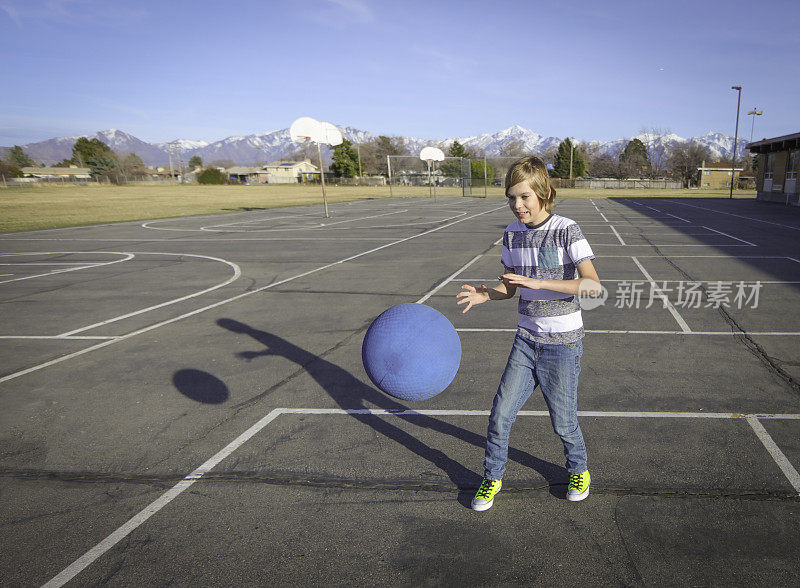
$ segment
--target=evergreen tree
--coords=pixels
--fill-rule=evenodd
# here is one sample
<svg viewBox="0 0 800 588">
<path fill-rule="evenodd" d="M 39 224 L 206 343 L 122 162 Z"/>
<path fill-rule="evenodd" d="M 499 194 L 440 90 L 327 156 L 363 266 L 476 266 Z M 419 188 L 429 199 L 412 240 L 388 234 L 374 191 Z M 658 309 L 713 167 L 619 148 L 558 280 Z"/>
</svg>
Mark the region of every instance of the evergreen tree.
<svg viewBox="0 0 800 588">
<path fill-rule="evenodd" d="M 16 145 L 8 150 L 5 157 L 6 162 L 11 166 L 17 168 L 36 166 L 34 161 L 26 154 L 22 147 Z"/>
<path fill-rule="evenodd" d="M 570 178 L 570 158 L 572 158 L 572 178 L 581 177 L 585 174 L 585 163 L 583 154 L 583 150 L 573 145 L 571 139 L 567 138 L 560 143 L 555 155 L 554 170 L 553 172 L 556 177 L 563 178 Z"/>
<path fill-rule="evenodd" d="M 197 155 L 195 155 L 190 158 L 188 162 L 188 167 L 190 171 L 203 166 L 203 163 L 201 157 Z"/>
<path fill-rule="evenodd" d="M 455 140 L 450 147 L 448 152 L 448 156 L 452 157 L 471 158 L 471 155 L 465 147 L 459 142 Z"/>
<path fill-rule="evenodd" d="M 462 161 L 444 161 L 440 165 L 440 169 L 443 175 L 449 177 L 461 177 L 462 173 Z M 447 156 L 450 157 L 465 158 L 470 159 L 472 155 L 460 142 L 454 141 L 449 148 Z M 481 178 L 482 176 L 482 163 L 481 161 Z"/>
<path fill-rule="evenodd" d="M 329 169 L 338 177 L 355 177 L 358 173 L 358 154 L 352 143 L 345 138 L 340 145 L 334 147 L 332 151 L 332 162 Z"/>
<path fill-rule="evenodd" d="M 91 167 L 91 160 L 95 159 L 102 156 L 111 156 L 113 151 L 104 143 L 98 139 L 94 138 L 90 140 L 84 137 L 79 137 L 73 146 L 72 151 L 72 163 L 81 167 Z"/>
<path fill-rule="evenodd" d="M 96 178 L 102 177 L 109 179 L 114 179 L 122 171 L 115 155 L 107 145 L 98 139 L 94 138 L 90 140 L 84 137 L 80 137 L 75 143 L 72 150 L 72 163 L 81 167 L 88 167 L 90 170 L 90 175 Z"/>
<path fill-rule="evenodd" d="M 637 176 L 641 176 L 650 170 L 651 166 L 648 156 L 647 148 L 640 139 L 634 137 L 626 146 L 624 150 L 620 155 L 619 159 L 626 171 L 628 175 Z"/>
</svg>

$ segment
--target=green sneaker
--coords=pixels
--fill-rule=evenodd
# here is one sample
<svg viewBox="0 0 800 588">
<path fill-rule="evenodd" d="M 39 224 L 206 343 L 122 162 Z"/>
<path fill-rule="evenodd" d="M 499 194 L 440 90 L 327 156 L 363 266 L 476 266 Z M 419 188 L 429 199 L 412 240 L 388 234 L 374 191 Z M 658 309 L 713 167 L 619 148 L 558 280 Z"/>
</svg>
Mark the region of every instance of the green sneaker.
<svg viewBox="0 0 800 588">
<path fill-rule="evenodd" d="M 492 506 L 494 497 L 500 490 L 502 485 L 502 480 L 495 480 L 483 479 L 483 480 L 475 496 L 472 501 L 471 506 L 473 510 L 480 511 L 488 510 Z"/>
<path fill-rule="evenodd" d="M 590 475 L 588 470 L 580 474 L 570 476 L 567 494 L 567 499 L 570 501 L 580 501 L 586 498 L 589 494 L 590 480 Z"/>
</svg>

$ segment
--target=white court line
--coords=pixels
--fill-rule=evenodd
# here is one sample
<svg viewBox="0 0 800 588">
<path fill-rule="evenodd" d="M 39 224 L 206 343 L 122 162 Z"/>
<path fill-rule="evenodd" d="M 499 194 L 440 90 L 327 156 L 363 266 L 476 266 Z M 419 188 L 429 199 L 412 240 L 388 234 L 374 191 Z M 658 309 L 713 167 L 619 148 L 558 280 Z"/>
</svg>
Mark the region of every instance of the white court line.
<svg viewBox="0 0 800 588">
<path fill-rule="evenodd" d="M 681 231 L 652 231 L 642 232 L 644 231 L 634 232 L 622 231 L 618 233 L 624 236 L 643 236 L 662 235 L 685 236 L 709 236 L 715 233 L 707 232 L 689 233 Z M 584 232 L 584 235 L 608 235 L 608 232 L 601 232 Z"/>
<path fill-rule="evenodd" d="M 737 244 L 661 244 L 657 243 L 649 244 L 628 244 L 624 245 L 617 243 L 598 243 L 594 242 L 591 244 L 595 246 L 614 247 L 624 246 L 627 247 L 657 247 L 661 248 L 668 247 L 694 247 L 719 248 L 744 247 L 750 247 L 753 245 Z"/>
<path fill-rule="evenodd" d="M 691 335 L 714 336 L 734 336 L 743 334 L 741 332 L 719 331 L 677 331 L 655 330 L 597 330 L 585 329 L 583 333 L 590 334 L 631 334 L 654 335 Z M 457 328 L 456 332 L 516 332 L 517 328 Z M 744 334 L 758 336 L 800 336 L 800 332 L 754 332 L 746 331 Z"/>
<path fill-rule="evenodd" d="M 726 259 L 735 261 L 741 259 L 788 259 L 800 263 L 800 261 L 790 257 L 778 255 L 739 255 L 733 258 L 727 255 L 670 255 L 670 258 L 705 258 Z M 636 258 L 664 258 L 664 256 L 655 254 L 651 255 L 637 254 Z M 630 258 L 630 255 L 603 255 L 602 258 Z"/>
<path fill-rule="evenodd" d="M 330 226 L 355 221 L 381 217 L 409 212 L 407 208 L 403 210 L 395 211 L 350 219 L 327 223 L 316 223 L 312 226 L 302 226 L 298 225 L 294 227 L 278 229 L 263 228 L 256 228 L 242 231 L 234 230 L 227 230 L 215 231 L 213 227 L 226 226 L 237 223 L 231 223 L 227 225 L 222 224 L 218 225 L 211 225 L 199 228 L 200 230 L 210 232 L 259 232 L 287 230 L 299 230 L 314 229 L 322 227 L 330 227 Z M 246 221 L 252 223 L 262 221 Z M 274 220 L 272 218 L 263 220 Z M 239 224 L 246 224 L 244 223 L 238 223 Z"/>
<path fill-rule="evenodd" d="M 73 238 L 69 237 L 53 238 L 0 238 L 0 242 L 5 241 L 56 241 L 60 242 L 69 241 L 92 242 L 134 242 L 139 243 L 164 242 L 175 243 L 198 242 L 217 243 L 251 241 L 255 242 L 264 241 L 308 241 L 308 237 L 263 237 L 241 238 L 218 237 L 212 238 L 177 238 L 165 239 L 145 238 Z M 389 241 L 392 237 L 335 237 L 322 234 L 313 236 L 315 241 L 323 240 L 340 241 Z"/>
<path fill-rule="evenodd" d="M 705 226 L 703 227 L 707 229 L 715 232 L 730 238 L 747 244 L 754 247 L 757 247 L 757 245 L 748 241 L 738 238 L 726 233 L 717 230 L 710 227 Z"/>
<path fill-rule="evenodd" d="M 800 414 L 794 413 L 759 413 L 713 412 L 661 411 L 578 411 L 578 416 L 602 418 L 649 418 L 746 419 L 750 417 L 768 420 L 800 420 Z M 402 410 L 380 409 L 303 408 L 279 408 L 282 414 L 327 415 L 364 415 L 387 416 L 487 416 L 491 415 L 491 410 L 435 409 L 406 409 Z M 539 411 L 519 410 L 518 416 L 549 417 L 550 413 L 546 411 Z"/>
<path fill-rule="evenodd" d="M 188 229 L 150 226 L 152 222 L 167 222 L 171 220 L 184 220 L 182 219 L 169 219 L 162 221 L 152 221 L 142 224 L 141 227 L 154 230 L 181 232 L 201 232 L 229 234 L 234 233 L 268 233 L 312 231 L 324 231 L 332 225 L 394 214 L 398 214 L 403 211 L 384 213 L 358 219 L 350 219 L 329 223 L 321 223 L 315 226 L 302 226 L 278 228 L 255 228 L 248 230 L 215 230 L 202 227 L 195 229 Z M 468 214 L 468 212 L 459 212 L 459 213 L 445 218 L 425 220 L 416 222 L 390 225 L 376 225 L 356 228 L 362 230 L 373 229 L 398 228 L 411 226 L 428 225 L 432 223 L 443 222 Z M 332 227 L 332 230 L 352 230 L 352 227 Z M 271 219 L 262 219 L 266 221 Z"/>
<path fill-rule="evenodd" d="M 191 486 L 199 479 L 282 413 L 283 409 L 278 408 L 272 411 L 239 436 L 173 487 L 158 498 L 125 523 L 46 583 L 44 588 L 53 588 L 63 586 L 116 544 Z"/>
<path fill-rule="evenodd" d="M 702 207 L 675 201 L 667 201 L 672 203 L 695 208 L 719 214 L 723 214 L 736 217 L 781 227 L 800 231 L 800 227 L 787 225 L 770 221 L 767 221 L 752 217 L 726 212 L 711 208 Z"/>
<path fill-rule="evenodd" d="M 478 260 L 484 255 L 482 254 L 476 256 L 465 264 L 444 280 L 438 285 L 423 296 L 423 297 L 415 302 L 419 304 L 422 304 L 451 281 L 459 274 Z"/>
<path fill-rule="evenodd" d="M 660 295 L 661 299 L 684 332 L 691 332 L 691 330 L 686 322 L 669 300 L 666 294 L 661 290 L 653 279 L 636 257 L 631 257 L 631 258 L 641 271 L 653 290 Z"/>
<path fill-rule="evenodd" d="M 111 341 L 106 341 L 23 370 L 0 377 L 0 383 L 11 380 L 16 378 L 113 344 L 178 321 L 246 297 L 253 295 L 289 282 L 384 249 L 392 246 L 436 232 L 468 220 L 506 208 L 504 205 L 457 220 L 450 223 L 429 229 L 420 233 L 391 242 L 380 246 L 316 268 L 296 275 L 206 306 L 143 328 L 121 336 Z"/>
<path fill-rule="evenodd" d="M 692 221 L 685 219 L 676 215 L 670 213 L 666 213 L 667 215 L 678 219 L 684 222 L 691 224 L 693 224 Z"/>
<path fill-rule="evenodd" d="M 108 262 L 96 263 L 48 272 L 48 273 L 32 275 L 13 279 L 0 281 L 0 284 L 8 283 L 43 277 L 86 269 L 114 264 L 130 260 L 134 256 L 129 254 L 129 257 Z M 13 256 L 22 255 L 38 255 L 61 254 L 65 252 L 33 252 L 29 253 L 14 253 L 0 254 Z M 88 253 L 86 252 L 67 252 L 70 253 Z M 90 253 L 103 253 L 103 252 L 92 252 Z M 117 253 L 121 255 L 126 254 Z"/>
<path fill-rule="evenodd" d="M 729 281 L 736 284 L 742 283 L 746 285 L 763 284 L 800 284 L 800 281 L 774 280 L 681 280 L 670 279 L 666 280 L 658 280 L 659 283 L 682 283 L 689 282 L 693 283 L 712 284 Z M 485 282 L 490 281 L 494 278 L 455 278 L 450 281 L 457 282 Z M 604 278 L 600 281 L 605 282 L 636 282 L 641 280 L 629 278 L 622 279 L 614 278 Z"/>
<path fill-rule="evenodd" d="M 447 278 L 433 289 L 424 295 L 417 303 L 423 303 L 447 284 L 452 281 L 456 281 L 456 277 L 463 271 L 485 255 L 483 254 L 479 254 Z M 501 237 L 493 242 L 492 246 L 496 246 L 502 241 L 503 237 Z"/>
<path fill-rule="evenodd" d="M 115 336 L 74 336 L 50 335 L 44 336 L 22 335 L 0 335 L 0 339 L 20 339 L 43 340 L 106 340 L 115 339 Z"/>
<path fill-rule="evenodd" d="M 241 268 L 236 264 L 227 260 L 210 256 L 182 253 L 144 252 L 131 252 L 135 255 L 169 255 L 183 257 L 192 257 L 206 259 L 223 263 L 233 268 L 233 274 L 229 279 L 211 287 L 194 293 L 135 311 L 115 317 L 96 323 L 66 332 L 60 334 L 59 337 L 67 337 L 74 334 L 102 326 L 161 308 L 193 298 L 223 287 L 237 280 L 241 275 Z"/>
<path fill-rule="evenodd" d="M 756 416 L 748 415 L 746 419 L 762 443 L 800 497 L 800 475 L 783 453 L 760 422 Z"/>
<path fill-rule="evenodd" d="M 490 410 L 400 410 L 396 411 L 381 409 L 320 409 L 298 408 L 275 408 L 196 469 L 89 550 L 45 584 L 43 588 L 55 588 L 63 586 L 150 518 L 176 498 L 279 416 L 283 414 L 327 415 L 422 416 L 489 416 Z M 751 419 L 783 419 L 796 420 L 800 419 L 800 414 L 766 414 L 750 415 L 742 413 L 662 412 L 628 412 L 578 411 L 578 417 L 597 418 L 659 418 L 710 419 L 745 419 L 753 426 Z M 523 411 L 518 412 L 518 416 L 549 417 L 548 411 Z M 800 493 L 800 488 L 794 480 L 789 480 Z M 797 471 L 788 464 L 796 476 Z"/>
<path fill-rule="evenodd" d="M 622 238 L 613 225 L 609 224 L 609 226 L 613 232 L 615 234 L 621 245 L 626 245 L 625 241 Z"/>
</svg>

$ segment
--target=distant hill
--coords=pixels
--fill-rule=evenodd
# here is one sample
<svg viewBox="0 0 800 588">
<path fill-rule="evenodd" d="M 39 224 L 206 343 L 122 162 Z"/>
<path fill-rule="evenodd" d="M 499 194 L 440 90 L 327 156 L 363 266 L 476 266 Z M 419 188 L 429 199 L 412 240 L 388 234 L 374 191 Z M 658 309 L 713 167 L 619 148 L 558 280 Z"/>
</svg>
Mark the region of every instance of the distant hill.
<svg viewBox="0 0 800 588">
<path fill-rule="evenodd" d="M 175 140 L 184 163 L 195 154 L 205 161 L 230 160 L 242 165 L 274 161 L 297 149 L 298 145 L 290 140 L 288 128 L 265 133 L 230 137 L 214 142 L 196 141 L 184 139 Z M 457 140 L 465 146 L 481 153 L 485 150 L 490 155 L 499 155 L 504 146 L 514 141 L 522 141 L 526 152 L 539 153 L 555 149 L 562 139 L 557 137 L 545 137 L 531 130 L 518 125 L 494 133 L 475 136 L 450 138 L 442 140 L 427 140 L 414 137 L 403 137 L 407 146 L 412 153 L 417 153 L 426 145 L 441 145 L 446 148 Z M 148 143 L 120 130 L 111 129 L 84 136 L 98 139 L 109 145 L 115 151 L 136 153 L 147 165 L 166 165 L 169 160 L 167 143 Z M 733 146 L 733 137 L 720 133 L 710 132 L 702 136 L 685 139 L 673 134 L 659 136 L 644 134 L 636 135 L 646 144 L 656 143 L 668 146 L 680 142 L 694 141 L 708 147 L 714 157 L 731 157 Z M 21 146 L 36 161 L 51 165 L 71 156 L 71 149 L 78 136 L 70 137 L 60 137 Z M 605 142 L 595 141 L 586 142 L 601 152 L 618 153 L 633 136 Z M 375 134 L 350 127 L 340 126 L 344 137 L 355 143 L 362 143 L 374 138 Z M 747 141 L 739 138 L 737 153 L 743 153 Z"/>
</svg>

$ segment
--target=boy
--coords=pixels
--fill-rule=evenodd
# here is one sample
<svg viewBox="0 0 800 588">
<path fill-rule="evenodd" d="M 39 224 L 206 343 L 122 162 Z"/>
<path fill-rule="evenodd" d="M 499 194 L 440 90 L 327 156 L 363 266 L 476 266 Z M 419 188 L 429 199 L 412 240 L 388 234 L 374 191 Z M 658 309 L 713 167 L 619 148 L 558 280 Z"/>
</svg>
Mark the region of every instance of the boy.
<svg viewBox="0 0 800 588">
<path fill-rule="evenodd" d="M 510 208 L 518 220 L 505 228 L 501 259 L 504 269 L 500 284 L 493 288 L 464 285 L 457 304 L 466 304 L 463 314 L 473 306 L 491 300 L 501 300 L 513 297 L 518 287 L 522 289 L 518 306 L 519 319 L 516 337 L 492 407 L 488 430 L 484 466 L 484 478 L 472 502 L 472 509 L 480 511 L 490 509 L 496 493 L 500 490 L 507 459 L 510 430 L 518 412 L 538 383 L 547 403 L 553 427 L 563 442 L 569 479 L 567 500 L 580 501 L 588 496 L 590 481 L 585 443 L 577 419 L 577 390 L 584 331 L 578 299 L 579 295 L 600 295 L 602 288 L 592 262 L 594 254 L 577 224 L 572 220 L 553 214 L 555 190 L 551 188 L 546 167 L 540 159 L 530 156 L 515 162 L 506 175 L 506 194 Z"/>
</svg>

